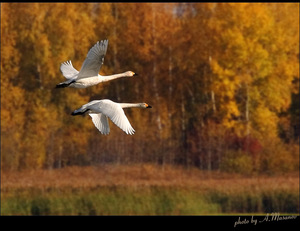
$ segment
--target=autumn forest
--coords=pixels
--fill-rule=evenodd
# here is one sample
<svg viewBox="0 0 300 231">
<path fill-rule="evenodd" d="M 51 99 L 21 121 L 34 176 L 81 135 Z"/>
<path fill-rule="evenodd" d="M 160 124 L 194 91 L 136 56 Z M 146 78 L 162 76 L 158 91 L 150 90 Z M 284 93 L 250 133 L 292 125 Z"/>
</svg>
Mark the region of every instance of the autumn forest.
<svg viewBox="0 0 300 231">
<path fill-rule="evenodd" d="M 1 170 L 54 169 L 69 166 L 89 166 L 109 163 L 118 164 L 151 163 L 163 166 L 167 165 L 244 174 L 263 173 L 267 174 L 298 171 L 299 165 L 299 3 L 64 3 L 1 3 Z M 107 75 L 128 71 L 139 73 L 136 77 L 119 79 L 84 89 L 65 88 L 56 90 L 55 85 L 65 80 L 59 69 L 61 62 L 71 60 L 75 68 L 79 70 L 90 48 L 98 41 L 105 39 L 110 41 L 100 74 Z M 145 102 L 153 107 L 149 110 L 125 109 L 125 113 L 136 132 L 133 136 L 127 135 L 110 122 L 111 131 L 109 135 L 101 135 L 88 116 L 71 116 L 71 111 L 94 99 L 110 99 L 116 102 L 133 103 Z"/>
</svg>

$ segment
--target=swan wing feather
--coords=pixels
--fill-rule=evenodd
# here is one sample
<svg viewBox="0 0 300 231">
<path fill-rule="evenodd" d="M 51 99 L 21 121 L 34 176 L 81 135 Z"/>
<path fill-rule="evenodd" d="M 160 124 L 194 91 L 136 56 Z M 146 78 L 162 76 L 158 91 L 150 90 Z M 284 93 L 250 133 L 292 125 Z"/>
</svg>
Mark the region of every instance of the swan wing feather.
<svg viewBox="0 0 300 231">
<path fill-rule="evenodd" d="M 97 76 L 104 61 L 104 57 L 106 53 L 108 45 L 108 40 L 103 40 L 100 42 L 98 41 L 89 51 L 85 60 L 83 63 L 81 68 L 78 74 L 78 79 L 92 77 Z"/>
<path fill-rule="evenodd" d="M 76 76 L 79 72 L 73 67 L 71 60 L 67 61 L 61 64 L 60 69 L 60 70 L 65 78 L 67 79 L 71 79 Z"/>
<path fill-rule="evenodd" d="M 135 131 L 132 127 L 122 108 L 120 104 L 114 102 L 109 100 L 103 100 L 97 104 L 99 112 L 106 116 L 117 126 L 127 134 L 133 135 Z M 95 109 L 92 108 L 93 112 Z M 93 108 L 95 105 L 94 103 Z"/>
<path fill-rule="evenodd" d="M 88 115 L 90 115 L 95 126 L 101 133 L 101 134 L 108 135 L 110 131 L 110 129 L 107 116 L 101 113 L 97 114 L 95 113 L 91 113 Z"/>
</svg>

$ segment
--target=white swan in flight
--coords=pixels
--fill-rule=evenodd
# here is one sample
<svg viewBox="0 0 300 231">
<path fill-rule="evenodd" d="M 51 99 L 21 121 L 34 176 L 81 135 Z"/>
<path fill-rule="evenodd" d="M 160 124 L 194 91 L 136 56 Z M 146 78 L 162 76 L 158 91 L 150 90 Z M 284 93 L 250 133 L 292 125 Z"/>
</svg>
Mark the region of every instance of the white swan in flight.
<svg viewBox="0 0 300 231">
<path fill-rule="evenodd" d="M 135 131 L 131 125 L 124 112 L 123 108 L 135 108 L 133 107 L 142 108 L 152 108 L 151 106 L 145 103 L 117 103 L 107 99 L 101 100 L 94 100 L 82 106 L 78 110 L 73 111 L 71 115 L 81 115 L 87 113 L 90 115 L 95 126 L 101 133 L 105 135 L 109 134 L 110 130 L 108 120 L 108 118 L 121 129 L 127 134 L 133 135 Z"/>
<path fill-rule="evenodd" d="M 137 75 L 137 74 L 131 71 L 127 71 L 123 73 L 106 76 L 99 75 L 100 69 L 104 61 L 104 57 L 106 53 L 108 44 L 108 40 L 103 40 L 100 42 L 98 41 L 89 51 L 85 60 L 83 63 L 81 68 L 79 72 L 74 68 L 71 61 L 67 61 L 61 64 L 60 69 L 63 75 L 67 80 L 67 81 L 57 84 L 55 88 L 63 88 L 67 87 L 80 88 L 85 88 L 104 82 L 123 77 L 131 77 Z"/>
</svg>

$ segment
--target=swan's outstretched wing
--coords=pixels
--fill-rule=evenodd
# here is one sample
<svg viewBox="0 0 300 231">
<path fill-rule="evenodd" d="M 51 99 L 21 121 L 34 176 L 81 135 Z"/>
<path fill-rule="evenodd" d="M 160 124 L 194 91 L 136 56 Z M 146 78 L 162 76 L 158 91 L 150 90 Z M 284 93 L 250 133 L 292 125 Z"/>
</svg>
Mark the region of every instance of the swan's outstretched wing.
<svg viewBox="0 0 300 231">
<path fill-rule="evenodd" d="M 89 114 L 92 118 L 92 120 L 95 126 L 101 133 L 101 134 L 108 135 L 110 131 L 110 129 L 107 116 L 105 116 L 105 115 L 101 113 L 97 114 L 92 114 L 94 113 L 90 114 Z"/>
<path fill-rule="evenodd" d="M 74 77 L 79 73 L 73 66 L 71 61 L 67 61 L 63 63 L 62 63 L 60 67 L 60 69 L 63 75 L 66 79 L 70 79 Z"/>
<path fill-rule="evenodd" d="M 112 120 L 112 122 L 125 132 L 127 134 L 133 135 L 135 131 L 132 127 L 123 110 L 120 104 L 113 102 L 109 100 L 102 100 L 98 103 L 94 104 L 90 107 L 92 111 L 98 111 Z"/>
<path fill-rule="evenodd" d="M 104 57 L 106 53 L 108 44 L 108 40 L 103 40 L 100 42 L 98 41 L 89 51 L 85 60 L 83 63 L 78 75 L 78 79 L 90 77 L 97 76 L 104 61 Z"/>
</svg>

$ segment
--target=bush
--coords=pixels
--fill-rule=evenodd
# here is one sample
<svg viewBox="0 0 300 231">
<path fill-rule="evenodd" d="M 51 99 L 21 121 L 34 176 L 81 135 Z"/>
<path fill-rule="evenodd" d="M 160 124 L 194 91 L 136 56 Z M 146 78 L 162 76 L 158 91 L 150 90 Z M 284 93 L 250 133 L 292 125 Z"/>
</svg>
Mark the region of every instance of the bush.
<svg viewBox="0 0 300 231">
<path fill-rule="evenodd" d="M 289 144 L 285 144 L 277 142 L 273 142 L 268 145 L 265 146 L 262 152 L 262 154 L 260 158 L 260 171 L 262 172 L 274 174 L 275 173 L 283 173 L 297 171 L 299 170 L 299 146 L 297 145 Z"/>
<path fill-rule="evenodd" d="M 221 171 L 223 171 L 231 173 L 239 173 L 247 175 L 252 173 L 253 171 L 253 162 L 251 157 L 245 153 L 241 151 L 229 151 L 225 153 L 224 156 L 221 161 L 220 166 Z"/>
</svg>

